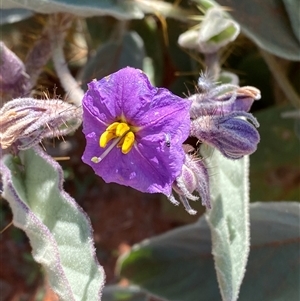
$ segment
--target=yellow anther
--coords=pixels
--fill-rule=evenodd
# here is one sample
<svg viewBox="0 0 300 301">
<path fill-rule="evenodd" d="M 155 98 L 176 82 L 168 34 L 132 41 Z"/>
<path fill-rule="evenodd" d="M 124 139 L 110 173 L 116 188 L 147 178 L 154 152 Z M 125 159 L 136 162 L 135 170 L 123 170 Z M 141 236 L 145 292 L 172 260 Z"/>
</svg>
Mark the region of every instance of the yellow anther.
<svg viewBox="0 0 300 301">
<path fill-rule="evenodd" d="M 106 130 L 100 137 L 99 142 L 100 147 L 105 148 L 108 142 L 114 138 L 118 137 L 116 136 L 114 131 L 110 131 Z"/>
<path fill-rule="evenodd" d="M 125 135 L 124 139 L 124 143 L 123 141 L 122 147 L 121 149 L 123 154 L 125 154 L 129 153 L 129 152 L 132 148 L 134 144 L 135 138 L 135 136 L 133 132 L 129 132 Z"/>
<path fill-rule="evenodd" d="M 113 123 L 107 127 L 106 131 L 114 131 L 114 133 L 117 127 L 120 123 L 119 122 L 115 122 Z"/>
<path fill-rule="evenodd" d="M 117 127 L 115 132 L 116 134 L 116 136 L 120 137 L 124 135 L 126 132 L 130 131 L 130 127 L 125 123 L 119 123 Z"/>
<path fill-rule="evenodd" d="M 121 123 L 117 122 L 115 122 L 113 123 L 107 127 L 106 131 L 100 136 L 99 143 L 100 147 L 105 148 L 108 142 L 113 139 L 117 137 L 116 134 L 116 130 L 118 126 Z"/>
<path fill-rule="evenodd" d="M 105 148 L 110 140 L 115 139 L 115 141 L 111 143 L 111 144 L 102 154 L 99 158 L 95 157 L 91 158 L 92 162 L 97 163 L 99 162 L 115 147 L 121 148 L 121 150 L 123 154 L 127 154 L 132 148 L 134 144 L 135 138 L 135 136 L 132 130 L 127 123 L 123 122 L 114 122 L 106 128 L 105 132 L 100 136 L 99 143 L 100 147 Z"/>
</svg>

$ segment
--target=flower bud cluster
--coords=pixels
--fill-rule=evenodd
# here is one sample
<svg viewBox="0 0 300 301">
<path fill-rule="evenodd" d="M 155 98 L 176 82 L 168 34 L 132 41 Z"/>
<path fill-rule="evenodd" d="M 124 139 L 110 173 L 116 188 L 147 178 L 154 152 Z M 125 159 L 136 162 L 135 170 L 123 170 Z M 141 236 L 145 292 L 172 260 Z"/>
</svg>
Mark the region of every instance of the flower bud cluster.
<svg viewBox="0 0 300 301">
<path fill-rule="evenodd" d="M 256 119 L 252 114 L 248 113 L 254 100 L 260 99 L 260 91 L 253 87 L 241 87 L 234 85 L 224 84 L 218 86 L 214 85 L 200 93 L 194 95 L 189 98 L 192 102 L 190 113 L 192 121 L 190 135 L 199 139 L 200 142 L 205 143 L 216 148 L 225 156 L 231 159 L 238 159 L 255 151 L 260 140 L 259 135 L 256 129 L 259 125 Z M 200 83 L 204 80 L 200 78 Z"/>
<path fill-rule="evenodd" d="M 217 149 L 226 157 L 230 159 L 238 159 L 255 151 L 260 140 L 259 134 L 256 128 L 259 124 L 254 116 L 248 112 L 254 100 L 260 99 L 260 91 L 253 87 L 240 87 L 236 85 L 229 84 L 217 85 L 213 83 L 203 75 L 199 77 L 198 88 L 202 91 L 188 98 L 192 103 L 190 110 L 191 123 L 190 132 L 190 137 L 196 137 L 200 143 L 209 145 Z M 173 189 L 178 195 L 186 210 L 191 214 L 197 213 L 189 206 L 188 200 L 195 200 L 196 197 L 192 194 L 195 190 L 201 196 L 202 204 L 210 209 L 209 188 L 209 178 L 207 168 L 203 159 L 196 151 L 192 155 L 187 153 L 182 169 L 181 173 L 174 182 Z M 176 203 L 173 193 L 169 198 L 171 202 Z"/>
</svg>

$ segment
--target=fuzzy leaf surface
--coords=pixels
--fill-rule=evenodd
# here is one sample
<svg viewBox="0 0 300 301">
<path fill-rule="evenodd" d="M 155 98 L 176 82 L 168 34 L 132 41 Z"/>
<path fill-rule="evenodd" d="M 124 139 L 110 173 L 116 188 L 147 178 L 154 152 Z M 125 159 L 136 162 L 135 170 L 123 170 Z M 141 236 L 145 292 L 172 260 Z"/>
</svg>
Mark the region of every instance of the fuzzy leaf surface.
<svg viewBox="0 0 300 301">
<path fill-rule="evenodd" d="M 208 159 L 208 165 L 213 171 L 213 167 L 217 167 L 210 179 L 211 180 L 210 193 L 212 201 L 212 209 L 207 211 L 206 215 L 212 234 L 212 254 L 214 255 L 215 267 L 220 290 L 224 301 L 230 301 L 237 300 L 241 283 L 243 279 L 248 258 L 250 242 L 249 207 L 249 158 L 246 156 L 238 160 L 231 160 L 224 157 L 218 150 L 213 150 L 211 156 L 207 155 Z"/>
<path fill-rule="evenodd" d="M 13 224 L 24 231 L 29 238 L 34 259 L 44 267 L 50 284 L 53 289 L 63 301 L 77 301 L 81 300 L 92 301 L 100 300 L 105 276 L 102 268 L 97 261 L 94 248 L 92 230 L 89 218 L 73 199 L 62 188 L 63 174 L 62 170 L 58 163 L 45 153 L 39 147 L 20 152 L 18 158 L 8 154 L 3 157 L 0 165 L 3 183 L 3 196 L 10 204 L 13 214 Z"/>
</svg>

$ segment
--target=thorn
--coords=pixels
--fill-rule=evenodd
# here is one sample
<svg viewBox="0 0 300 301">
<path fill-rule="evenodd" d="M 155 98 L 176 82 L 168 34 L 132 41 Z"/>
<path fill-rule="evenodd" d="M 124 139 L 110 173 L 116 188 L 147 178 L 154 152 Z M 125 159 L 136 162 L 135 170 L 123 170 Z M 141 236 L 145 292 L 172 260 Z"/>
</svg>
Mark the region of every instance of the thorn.
<svg viewBox="0 0 300 301">
<path fill-rule="evenodd" d="M 10 227 L 13 223 L 13 221 L 12 221 L 5 227 L 3 227 L 5 228 L 1 230 L 0 233 L 1 234 Z"/>
</svg>

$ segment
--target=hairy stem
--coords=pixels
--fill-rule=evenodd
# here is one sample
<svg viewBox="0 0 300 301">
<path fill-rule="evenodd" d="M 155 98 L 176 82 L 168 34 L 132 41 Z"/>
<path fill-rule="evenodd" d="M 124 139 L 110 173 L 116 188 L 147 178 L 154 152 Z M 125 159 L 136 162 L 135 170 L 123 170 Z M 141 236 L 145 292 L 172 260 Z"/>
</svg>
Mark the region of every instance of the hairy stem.
<svg viewBox="0 0 300 301">
<path fill-rule="evenodd" d="M 53 58 L 54 67 L 61 84 L 65 91 L 68 95 L 68 97 L 73 104 L 80 107 L 82 104 L 82 100 L 84 93 L 79 84 L 72 75 L 68 67 L 68 63 L 66 61 L 63 48 L 66 33 L 65 29 L 60 35 L 56 35 L 55 31 L 53 34 L 54 38 L 52 60 Z M 60 16 L 60 22 L 66 27 L 70 27 L 74 18 L 73 16 L 66 14 Z"/>
<path fill-rule="evenodd" d="M 219 57 L 217 52 L 213 52 L 215 53 L 205 53 L 205 65 L 209 78 L 212 78 L 215 82 L 218 78 L 220 73 L 220 70 Z"/>
</svg>

